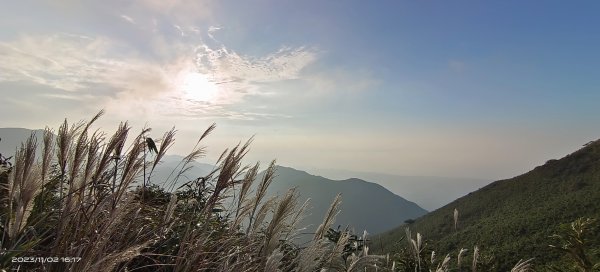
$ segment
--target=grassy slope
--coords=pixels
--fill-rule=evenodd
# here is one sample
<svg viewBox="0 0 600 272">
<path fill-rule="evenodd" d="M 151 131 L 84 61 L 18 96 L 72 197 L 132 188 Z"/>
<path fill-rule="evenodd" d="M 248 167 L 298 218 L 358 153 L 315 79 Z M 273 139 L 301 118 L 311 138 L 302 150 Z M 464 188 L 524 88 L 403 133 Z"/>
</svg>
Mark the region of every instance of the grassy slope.
<svg viewBox="0 0 600 272">
<path fill-rule="evenodd" d="M 549 263 L 557 260 L 560 254 L 547 246 L 554 241 L 548 237 L 556 232 L 560 224 L 570 222 L 579 217 L 600 217 L 600 141 L 596 141 L 582 149 L 559 160 L 552 160 L 523 175 L 511 179 L 498 181 L 469 194 L 443 207 L 420 218 L 409 227 L 415 232 L 420 232 L 429 242 L 430 246 L 438 252 L 455 254 L 461 247 L 470 248 L 477 244 L 486 254 L 492 254 L 499 268 L 508 269 L 521 258 L 525 259 L 535 257 L 535 263 Z M 376 242 L 374 249 L 380 250 L 382 246 L 385 251 L 395 251 L 399 239 L 404 236 L 405 225 L 374 238 Z M 459 211 L 459 223 L 458 230 L 454 232 L 453 212 L 455 208 Z M 600 234 L 596 233 L 594 239 L 596 245 L 600 245 Z"/>
</svg>

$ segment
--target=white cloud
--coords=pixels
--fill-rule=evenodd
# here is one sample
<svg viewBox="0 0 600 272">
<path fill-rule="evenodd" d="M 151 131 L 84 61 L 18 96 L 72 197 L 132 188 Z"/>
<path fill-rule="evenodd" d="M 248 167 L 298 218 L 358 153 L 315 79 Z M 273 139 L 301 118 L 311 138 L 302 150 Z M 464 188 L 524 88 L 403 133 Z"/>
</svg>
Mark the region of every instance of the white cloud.
<svg viewBox="0 0 600 272">
<path fill-rule="evenodd" d="M 0 65 L 4 73 L 3 81 L 29 81 L 68 91 L 75 91 L 84 87 L 85 83 L 104 81 L 104 78 L 98 78 L 98 70 L 106 69 L 112 64 L 110 60 L 96 57 L 98 52 L 106 51 L 107 41 L 103 39 L 92 39 L 84 36 L 62 35 L 54 35 L 41 37 L 23 36 L 17 40 L 9 43 L 0 41 Z"/>
<path fill-rule="evenodd" d="M 221 27 L 214 26 L 210 26 L 208 29 L 207 34 L 211 40 L 212 39 L 213 41 L 217 41 L 213 35 L 213 33 L 217 32 L 217 31 L 221 30 Z"/>
<path fill-rule="evenodd" d="M 119 16 L 124 20 L 132 24 L 136 24 L 135 20 L 129 16 L 121 14 L 123 15 Z"/>
<path fill-rule="evenodd" d="M 302 47 L 296 48 L 285 47 L 276 52 L 260 57 L 247 56 L 241 55 L 224 47 L 217 49 L 213 49 L 204 44 L 196 48 L 196 65 L 200 73 L 209 75 L 212 81 L 219 85 L 227 94 L 229 101 L 237 102 L 247 95 L 270 94 L 259 88 L 263 84 L 300 78 L 302 70 L 317 59 L 317 55 L 316 50 Z"/>
<path fill-rule="evenodd" d="M 3 72 L 0 76 L 0 82 L 16 82 L 33 83 L 64 91 L 63 93 L 46 93 L 37 95 L 49 98 L 69 100 L 86 100 L 108 110 L 127 116 L 147 115 L 151 113 L 155 115 L 213 118 L 217 117 L 242 120 L 250 120 L 288 117 L 284 114 L 263 111 L 259 112 L 244 110 L 243 103 L 247 95 L 263 96 L 270 94 L 261 88 L 261 84 L 300 78 L 302 69 L 316 60 L 316 51 L 303 48 L 284 48 L 274 53 L 258 57 L 241 55 L 225 47 L 215 50 L 203 44 L 186 52 L 183 45 L 174 46 L 170 49 L 175 57 L 166 63 L 148 60 L 136 54 L 135 50 L 108 38 L 100 37 L 95 38 L 66 34 L 56 34 L 41 36 L 24 35 L 14 40 L 0 43 L 0 68 Z M 198 71 L 205 75 L 218 91 L 218 98 L 213 101 L 197 101 L 185 97 L 181 87 L 181 76 Z"/>
<path fill-rule="evenodd" d="M 195 50 L 197 55 L 196 62 L 199 70 L 223 81 L 238 81 L 240 78 L 247 82 L 270 82 L 279 80 L 294 79 L 298 78 L 301 70 L 317 59 L 314 50 L 303 48 L 291 48 L 285 47 L 276 52 L 263 57 L 259 57 L 243 56 L 224 47 L 214 50 L 203 44 Z"/>
<path fill-rule="evenodd" d="M 175 25 L 172 26 L 177 29 L 182 37 L 186 36 L 186 35 L 181 26 L 175 24 Z"/>
<path fill-rule="evenodd" d="M 94 85 L 107 85 L 123 91 L 135 91 L 144 88 L 146 93 L 156 92 L 166 85 L 165 75 L 162 70 L 151 63 L 138 59 L 113 53 L 120 49 L 114 42 L 106 38 L 89 38 L 91 37 L 65 34 L 58 34 L 45 36 L 23 36 L 11 42 L 0 42 L 0 66 L 5 74 L 1 81 L 16 81 L 31 82 L 70 92 L 83 91 Z"/>
</svg>

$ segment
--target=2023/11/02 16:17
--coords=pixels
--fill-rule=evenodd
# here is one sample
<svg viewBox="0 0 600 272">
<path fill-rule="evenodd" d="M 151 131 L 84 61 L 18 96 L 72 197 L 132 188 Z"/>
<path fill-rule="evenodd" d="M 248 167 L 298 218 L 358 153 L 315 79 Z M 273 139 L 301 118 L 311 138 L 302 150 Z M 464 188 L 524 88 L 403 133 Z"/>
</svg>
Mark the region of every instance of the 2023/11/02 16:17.
<svg viewBox="0 0 600 272">
<path fill-rule="evenodd" d="M 59 262 L 72 263 L 79 262 L 81 259 L 81 257 L 12 257 L 12 262 L 15 263 L 50 263 L 54 262 L 55 263 Z"/>
</svg>

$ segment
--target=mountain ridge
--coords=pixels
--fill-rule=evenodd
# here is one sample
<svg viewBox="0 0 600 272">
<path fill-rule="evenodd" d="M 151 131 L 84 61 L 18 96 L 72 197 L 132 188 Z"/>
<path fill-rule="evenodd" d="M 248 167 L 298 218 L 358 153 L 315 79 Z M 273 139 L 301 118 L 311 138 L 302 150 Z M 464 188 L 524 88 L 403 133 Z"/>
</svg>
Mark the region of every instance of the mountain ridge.
<svg viewBox="0 0 600 272">
<path fill-rule="evenodd" d="M 442 206 L 474 189 L 480 188 L 490 181 L 477 179 L 445 177 L 409 176 L 403 176 L 380 173 L 362 172 L 342 170 L 312 169 L 306 169 L 306 172 L 315 175 L 332 180 L 345 180 L 351 178 L 357 178 L 380 185 L 397 195 L 416 203 L 426 210 L 433 210 Z M 4 138 L 0 142 L 0 153 L 6 156 L 11 156 L 14 152 L 16 147 L 30 135 L 31 131 L 35 131 L 38 136 L 38 151 L 41 151 L 41 135 L 42 129 L 32 130 L 24 128 L 0 128 L 0 138 Z M 188 173 L 190 177 L 200 174 L 207 174 L 204 172 L 199 172 L 193 169 Z M 10 131 L 20 131 L 15 134 Z M 169 155 L 174 156 L 184 157 L 177 155 Z M 162 175 L 166 177 L 169 175 Z"/>
<path fill-rule="evenodd" d="M 557 160 L 552 159 L 541 165 L 525 173 L 509 179 L 499 180 L 459 198 L 448 204 L 417 219 L 410 225 L 403 225 L 379 235 L 375 239 L 382 241 L 377 249 L 383 251 L 394 251 L 395 243 L 403 237 L 405 227 L 410 227 L 411 231 L 421 233 L 430 243 L 431 247 L 440 252 L 447 253 L 456 252 L 462 248 L 471 248 L 477 244 L 483 252 L 492 256 L 499 270 L 506 270 L 520 259 L 534 258 L 536 264 L 547 264 L 559 259 L 562 254 L 552 250 L 547 246 L 553 242 L 549 237 L 559 231 L 559 226 L 573 221 L 581 217 L 598 217 L 600 213 L 600 161 L 600 140 L 597 140 L 572 153 Z M 454 209 L 458 210 L 458 226 L 455 231 L 453 217 Z M 600 244 L 600 234 L 596 233 L 592 238 L 596 245 Z"/>
<path fill-rule="evenodd" d="M 415 203 L 406 199 L 378 184 L 361 179 L 353 178 L 342 180 L 332 180 L 325 177 L 313 175 L 303 170 L 299 170 L 285 166 L 276 166 L 276 175 L 272 184 L 267 192 L 268 196 L 283 195 L 291 188 L 296 188 L 300 198 L 300 202 L 311 199 L 310 205 L 314 207 L 301 223 L 311 229 L 318 227 L 322 220 L 325 213 L 338 193 L 342 192 L 342 199 L 341 210 L 337 221 L 339 225 L 352 227 L 358 232 L 365 230 L 371 233 L 381 232 L 397 225 L 405 220 L 415 218 L 428 212 Z M 207 174 L 216 167 L 212 165 L 198 162 L 191 162 L 192 168 L 185 173 L 173 184 L 172 172 L 177 173 L 179 163 L 184 157 L 176 155 L 167 155 L 157 166 L 150 178 L 150 183 L 165 186 L 168 190 L 177 188 L 185 182 Z M 30 129 L 18 129 L 20 134 L 11 138 L 15 138 L 12 149 L 32 134 Z M 5 134 L 4 129 L 0 129 L 0 137 Z M 260 172 L 258 179 L 265 173 Z M 386 214 L 391 216 L 380 216 L 380 214 Z"/>
<path fill-rule="evenodd" d="M 472 191 L 489 184 L 492 180 L 458 177 L 399 175 L 382 173 L 340 170 L 330 169 L 313 169 L 312 171 L 322 176 L 337 180 L 341 180 L 353 177 L 358 178 L 376 183 L 397 194 L 416 203 L 427 210 L 434 210 Z"/>
<path fill-rule="evenodd" d="M 393 227 L 393 226 L 406 220 L 420 216 L 428 212 L 415 203 L 401 197 L 378 184 L 359 179 L 333 180 L 311 174 L 307 172 L 284 166 L 276 166 L 276 176 L 268 190 L 269 195 L 281 195 L 291 188 L 297 188 L 300 203 L 310 197 L 310 205 L 321 208 L 317 211 L 312 211 L 302 223 L 306 225 L 310 225 L 314 228 L 320 224 L 328 207 L 338 193 L 342 194 L 342 201 L 336 223 L 337 225 L 353 227 L 355 231 L 360 232 L 365 230 L 371 233 L 377 233 Z M 385 213 L 389 216 L 380 216 Z"/>
</svg>

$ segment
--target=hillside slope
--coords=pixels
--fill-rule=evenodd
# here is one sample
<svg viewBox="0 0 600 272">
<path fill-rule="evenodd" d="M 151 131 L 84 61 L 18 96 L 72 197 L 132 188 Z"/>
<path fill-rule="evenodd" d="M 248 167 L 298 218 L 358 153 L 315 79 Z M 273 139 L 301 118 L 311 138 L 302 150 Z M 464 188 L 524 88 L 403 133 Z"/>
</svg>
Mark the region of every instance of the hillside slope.
<svg viewBox="0 0 600 272">
<path fill-rule="evenodd" d="M 365 230 L 371 233 L 381 232 L 392 228 L 407 219 L 419 217 L 427 212 L 416 204 L 406 200 L 377 184 L 358 179 L 349 179 L 341 181 L 336 181 L 313 175 L 291 168 L 278 166 L 276 170 L 276 176 L 267 193 L 268 197 L 285 194 L 288 189 L 295 187 L 300 195 L 299 201 L 303 202 L 310 197 L 310 207 L 311 207 L 301 225 L 307 227 L 307 232 L 313 231 L 321 222 L 332 201 L 338 193 L 342 193 L 341 211 L 337 218 L 336 224 L 343 226 L 350 226 L 360 233 Z M 165 187 L 169 190 L 175 189 L 186 182 L 208 174 L 216 167 L 212 165 L 193 161 L 189 169 L 172 185 L 174 178 L 180 170 L 183 157 L 175 155 L 167 155 L 157 166 L 150 178 L 150 183 Z M 2 155 L 11 156 L 14 152 L 15 148 L 31 134 L 32 130 L 26 129 L 0 128 Z M 226 206 L 231 204 L 231 198 L 223 202 Z M 42 135 L 43 130 L 35 130 L 36 135 Z M 149 154 L 148 160 L 152 159 L 153 155 Z"/>
<path fill-rule="evenodd" d="M 430 211 L 437 209 L 466 194 L 490 184 L 492 180 L 458 177 L 417 176 L 407 176 L 370 172 L 324 169 L 309 170 L 309 172 L 331 179 L 342 180 L 351 177 L 357 178 L 379 184 L 392 192 L 418 204 L 421 207 Z"/>
<path fill-rule="evenodd" d="M 507 271 L 520 259 L 536 258 L 533 262 L 547 264 L 557 260 L 561 254 L 547 246 L 554 241 L 548 237 L 557 232 L 560 224 L 569 223 L 580 217 L 600 217 L 600 141 L 596 141 L 573 153 L 559 160 L 551 160 L 529 172 L 511 179 L 498 181 L 458 199 L 445 206 L 418 219 L 410 227 L 412 231 L 421 233 L 429 241 L 429 245 L 438 252 L 455 254 L 461 248 L 472 248 L 477 244 L 485 254 L 493 256 L 493 261 L 501 271 Z M 375 242 L 374 249 L 388 252 L 397 250 L 398 241 L 404 236 L 405 225 L 373 238 Z M 454 231 L 453 209 L 459 211 L 458 229 Z M 596 233 L 592 238 L 596 245 L 600 245 L 600 234 Z"/>
<path fill-rule="evenodd" d="M 332 180 L 287 167 L 277 166 L 276 171 L 276 176 L 267 193 L 271 195 L 277 194 L 282 195 L 289 189 L 295 187 L 300 195 L 299 201 L 303 202 L 309 198 L 311 207 L 305 219 L 300 225 L 307 226 L 307 232 L 313 231 L 321 222 L 332 201 L 339 192 L 342 196 L 342 203 L 335 225 L 350 226 L 360 234 L 365 230 L 371 233 L 381 232 L 394 227 L 408 219 L 421 216 L 427 212 L 416 204 L 406 200 L 377 184 L 358 179 L 350 179 L 338 181 Z"/>
<path fill-rule="evenodd" d="M 216 167 L 209 164 L 194 161 L 188 165 L 189 169 L 184 173 L 180 177 L 175 185 L 165 184 L 167 180 L 171 182 L 181 169 L 183 156 L 175 155 L 166 155 L 157 166 L 152 175 L 151 182 L 158 185 L 163 185 L 175 188 L 189 180 L 208 174 Z M 0 154 L 6 157 L 13 156 L 17 147 L 18 147 L 29 138 L 32 132 L 37 136 L 37 149 L 36 153 L 39 155 L 41 153 L 43 145 L 42 141 L 44 130 L 40 129 L 34 130 L 23 128 L 0 128 Z M 150 153 L 148 155 L 148 160 L 152 160 L 154 155 Z"/>
<path fill-rule="evenodd" d="M 38 152 L 41 151 L 42 146 L 41 141 L 42 143 L 43 130 L 33 130 L 22 128 L 0 128 L 0 154 L 1 154 L 7 157 L 13 156 L 17 147 L 21 145 L 22 142 L 26 141 L 33 131 L 36 135 L 38 142 Z"/>
<path fill-rule="evenodd" d="M 215 167 L 214 165 L 193 161 L 186 166 L 187 170 L 179 176 L 174 185 L 173 182 L 181 170 L 183 163 L 184 157 L 177 155 L 166 155 L 156 167 L 150 179 L 150 183 L 164 187 L 168 190 L 173 190 L 178 188 L 183 184 L 189 181 L 209 174 Z M 149 159 L 153 159 L 152 155 Z"/>
</svg>

